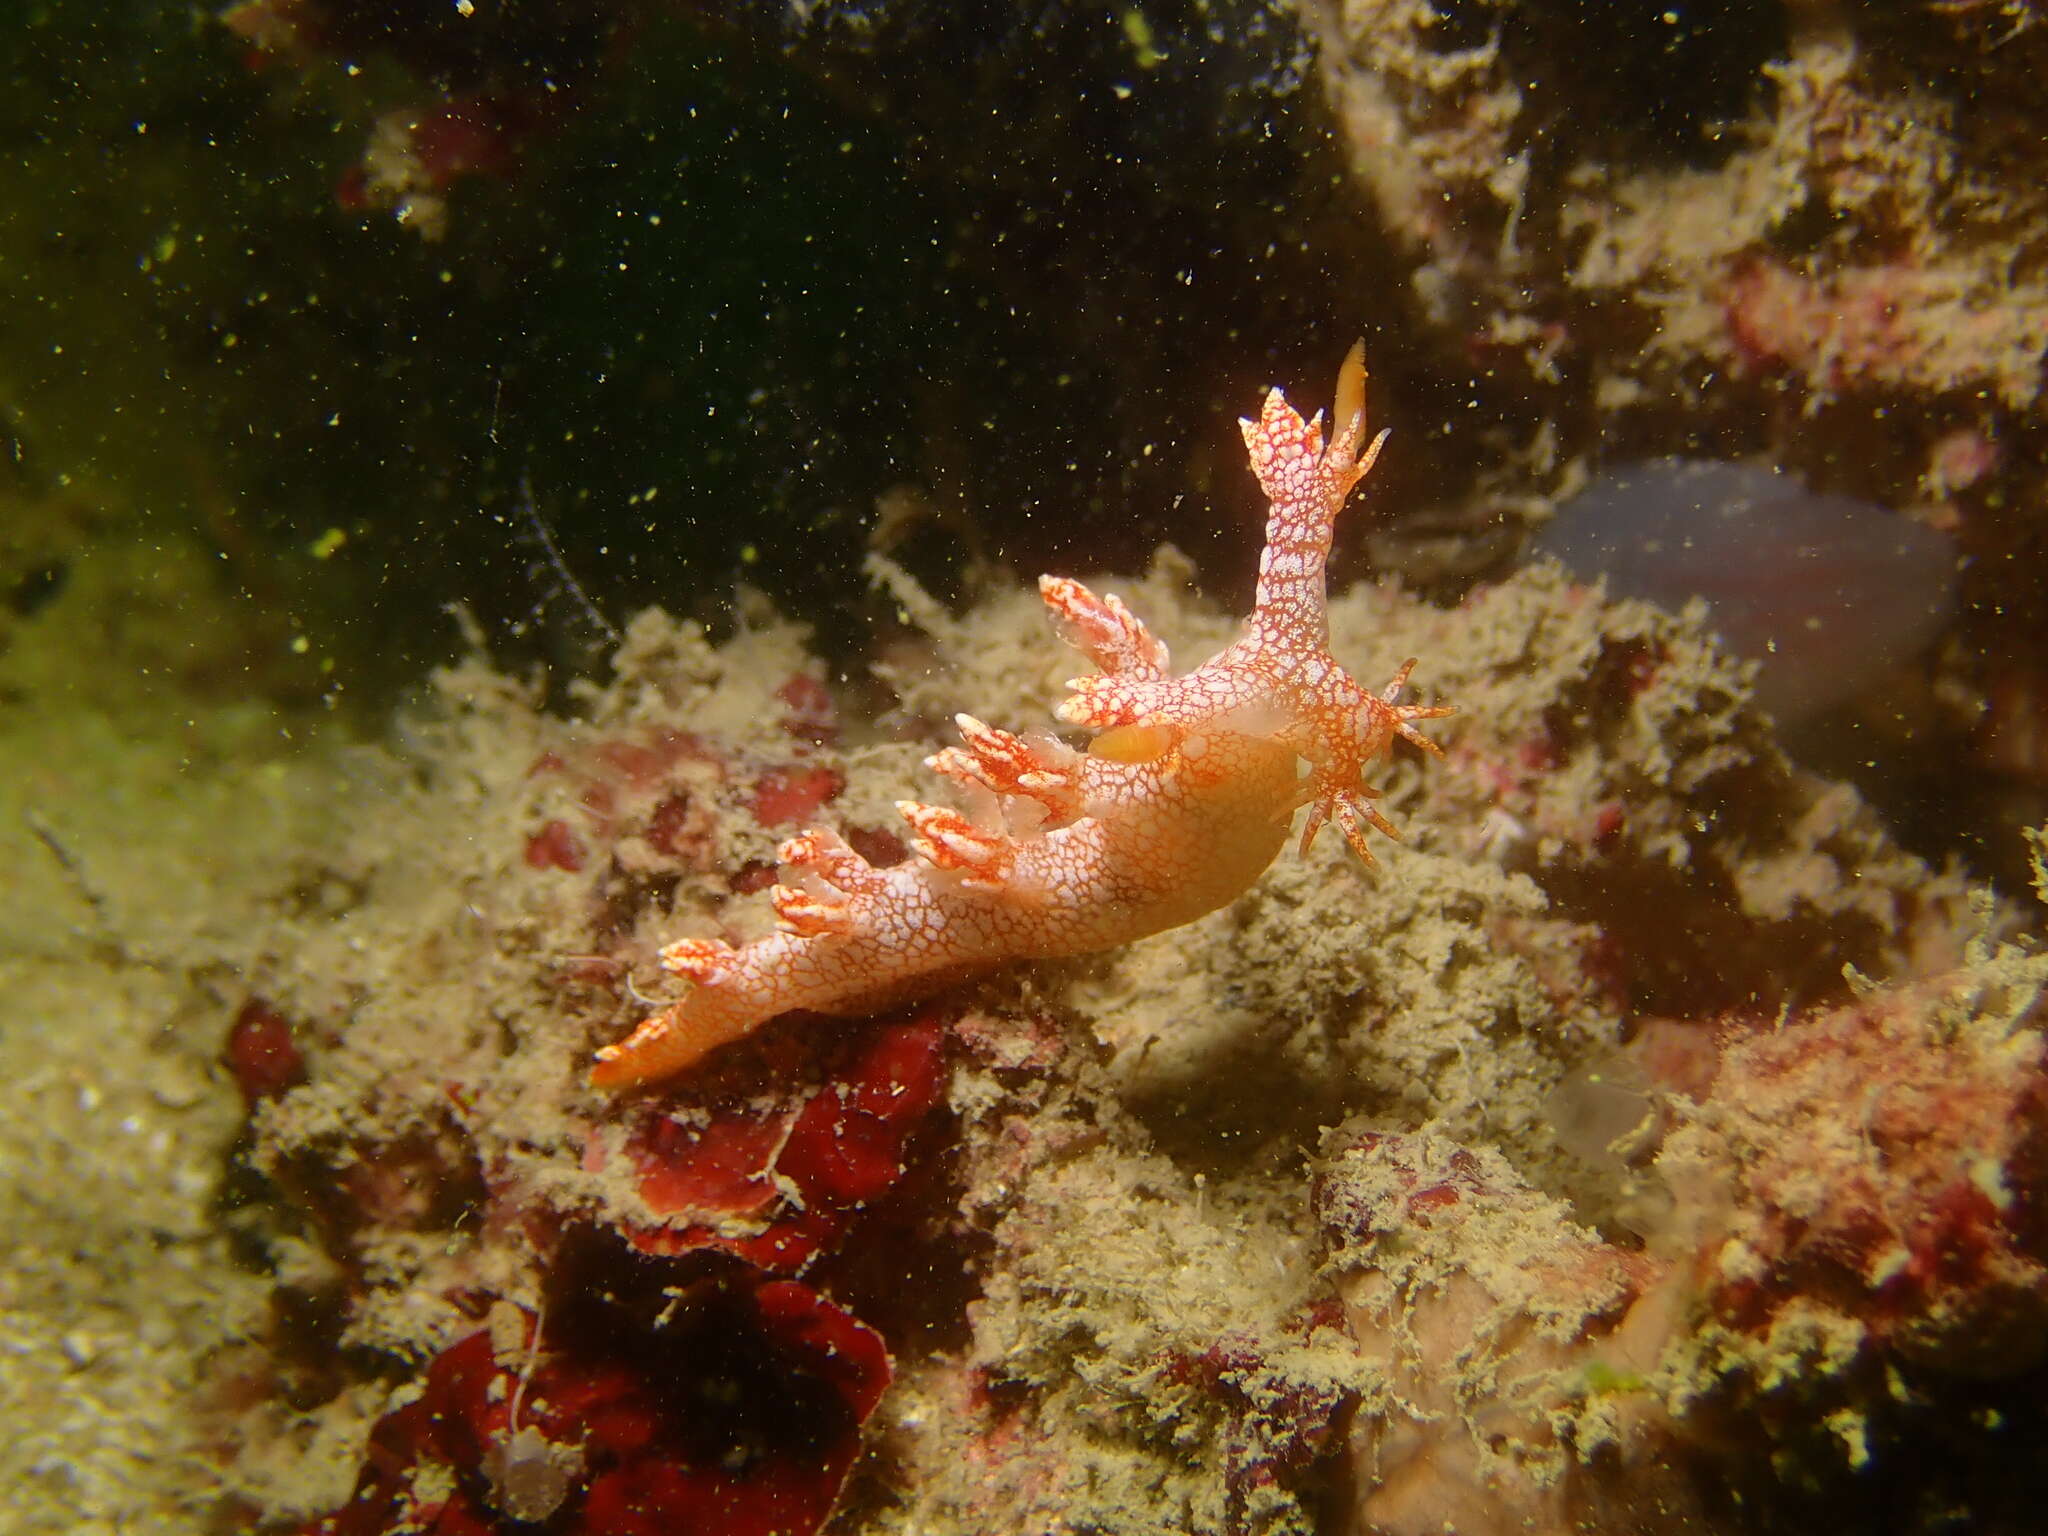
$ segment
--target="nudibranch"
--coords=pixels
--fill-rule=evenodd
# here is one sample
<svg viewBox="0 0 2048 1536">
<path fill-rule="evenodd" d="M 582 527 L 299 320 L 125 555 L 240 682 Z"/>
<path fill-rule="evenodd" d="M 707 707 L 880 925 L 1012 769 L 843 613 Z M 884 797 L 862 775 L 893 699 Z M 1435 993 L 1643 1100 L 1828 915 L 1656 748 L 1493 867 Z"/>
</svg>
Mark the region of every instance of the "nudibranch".
<svg viewBox="0 0 2048 1536">
<path fill-rule="evenodd" d="M 1094 735 L 1085 752 L 1047 736 L 1017 736 L 964 714 L 955 718 L 963 742 L 928 757 L 927 766 L 963 787 L 977 814 L 907 800 L 897 805 L 913 833 L 913 857 L 877 868 L 829 828 L 808 829 L 780 846 L 780 882 L 770 890 L 780 929 L 739 948 L 711 938 L 682 938 L 662 948 L 662 965 L 691 984 L 687 994 L 596 1055 L 592 1083 L 614 1089 L 669 1077 L 777 1016 L 798 1009 L 850 1016 L 873 1012 L 1011 962 L 1102 950 L 1192 921 L 1243 894 L 1281 850 L 1294 811 L 1308 805 L 1302 851 L 1330 819 L 1368 864 L 1367 826 L 1395 836 L 1363 774 L 1397 736 L 1439 753 L 1414 722 L 1452 714 L 1450 707 L 1397 703 L 1414 662 L 1410 659 L 1380 693 L 1365 689 L 1329 654 L 1325 570 L 1339 510 L 1380 453 L 1385 431 L 1365 447 L 1364 358 L 1358 344 L 1340 368 L 1327 449 L 1321 414 L 1306 422 L 1276 388 L 1241 431 L 1270 509 L 1254 609 L 1240 638 L 1184 677 L 1169 674 L 1167 649 L 1122 602 L 1065 577 L 1041 577 L 1040 591 L 1064 637 L 1096 663 L 1099 674 L 1074 681 L 1057 717 Z"/>
</svg>

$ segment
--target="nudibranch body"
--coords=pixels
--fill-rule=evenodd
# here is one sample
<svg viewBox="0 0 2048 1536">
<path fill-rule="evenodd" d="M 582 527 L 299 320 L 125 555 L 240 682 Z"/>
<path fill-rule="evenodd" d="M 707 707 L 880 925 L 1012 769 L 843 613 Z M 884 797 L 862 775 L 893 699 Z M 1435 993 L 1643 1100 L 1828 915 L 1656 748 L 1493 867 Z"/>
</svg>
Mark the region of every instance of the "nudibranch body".
<svg viewBox="0 0 2048 1536">
<path fill-rule="evenodd" d="M 962 743 L 925 760 L 985 807 L 979 815 L 906 800 L 898 807 L 913 832 L 913 858 L 876 868 L 830 829 L 810 828 L 780 847 L 781 881 L 771 891 L 780 930 L 744 947 L 693 937 L 666 945 L 662 964 L 691 983 L 689 993 L 598 1054 L 591 1081 L 618 1088 L 668 1077 L 778 1015 L 798 1009 L 849 1015 L 869 1012 L 1010 962 L 1110 948 L 1193 920 L 1240 896 L 1280 852 L 1293 811 L 1308 804 L 1302 849 L 1331 818 L 1367 863 L 1366 826 L 1393 834 L 1363 773 L 1397 736 L 1436 752 L 1413 722 L 1453 713 L 1448 707 L 1396 703 L 1413 661 L 1380 693 L 1363 688 L 1328 652 L 1325 572 L 1336 516 L 1381 449 L 1384 433 L 1365 450 L 1363 349 L 1355 346 L 1339 372 L 1333 436 L 1326 449 L 1321 415 L 1307 422 L 1273 389 L 1256 420 L 1240 421 L 1253 468 L 1271 504 L 1254 610 L 1241 637 L 1191 673 L 1170 675 L 1166 647 L 1119 601 L 1066 578 L 1042 577 L 1039 590 L 1066 638 L 1094 661 L 1100 673 L 1072 682 L 1058 718 L 1095 734 L 1085 753 L 1049 737 L 1025 738 L 958 715 Z"/>
</svg>

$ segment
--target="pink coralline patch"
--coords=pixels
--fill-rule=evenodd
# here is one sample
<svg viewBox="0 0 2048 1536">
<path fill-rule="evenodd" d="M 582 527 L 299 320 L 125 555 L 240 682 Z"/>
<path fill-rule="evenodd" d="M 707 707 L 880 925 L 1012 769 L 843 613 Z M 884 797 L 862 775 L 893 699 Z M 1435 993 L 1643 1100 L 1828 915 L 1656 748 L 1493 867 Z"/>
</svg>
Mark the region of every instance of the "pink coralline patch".
<svg viewBox="0 0 2048 1536">
<path fill-rule="evenodd" d="M 420 1396 L 377 1422 L 354 1495 L 342 1509 L 304 1528 L 305 1536 L 372 1536 L 429 1530 L 443 1536 L 505 1536 L 542 1527 L 561 1536 L 807 1536 L 828 1517 L 859 1447 L 860 1430 L 890 1379 L 891 1365 L 880 1335 L 799 1282 L 754 1276 L 694 1289 L 650 1329 L 544 1329 L 524 1321 L 525 1347 L 503 1349 L 486 1328 L 445 1349 L 429 1366 Z"/>
<path fill-rule="evenodd" d="M 613 739 L 598 744 L 592 754 L 608 773 L 628 787 L 637 790 L 652 789 L 662 784 L 678 764 L 691 761 L 716 761 L 718 754 L 694 733 L 664 730 L 643 741 Z"/>
<path fill-rule="evenodd" d="M 305 1080 L 305 1061 L 295 1041 L 290 1022 L 262 999 L 250 998 L 237 1013 L 223 1046 L 223 1060 L 248 1105 L 282 1094 Z"/>
<path fill-rule="evenodd" d="M 1839 387 L 1871 375 L 1897 371 L 1910 336 L 1899 311 L 1908 272 L 1898 267 L 1876 267 L 1809 278 L 1777 264 L 1759 262 L 1748 265 L 1729 285 L 1726 307 L 1729 330 L 1742 356 L 1755 367 L 1789 364 L 1807 372 L 1817 370 L 1831 387 Z"/>
<path fill-rule="evenodd" d="M 1358 1412 L 1350 1431 L 1357 1501 L 1349 1528 L 1399 1536 L 1524 1536 L 1624 1529 L 1638 1536 L 1722 1529 L 1729 1495 L 1773 1485 L 1813 1418 L 1840 1411 L 1839 1423 L 1876 1424 L 1912 1401 L 1899 1382 L 2016 1376 L 2048 1357 L 2048 1228 L 2040 1206 L 2048 1160 L 2048 1052 L 2041 1033 L 2044 963 L 2006 951 L 1956 975 L 1876 993 L 1827 1011 L 1726 1023 L 1718 1040 L 1703 1022 L 1646 1021 L 1637 1056 L 1668 1091 L 1674 1122 L 1654 1165 L 1671 1202 L 1647 1249 L 1624 1248 L 1574 1224 L 1562 1203 L 1531 1188 L 1496 1150 L 1461 1147 L 1437 1133 L 1342 1129 L 1327 1138 L 1312 1197 L 1330 1274 L 1361 1354 L 1385 1365 L 1385 1408 Z M 1858 1439 L 1849 1446 L 1851 1465 L 1881 1454 Z"/>
<path fill-rule="evenodd" d="M 646 835 L 648 843 L 658 852 L 691 862 L 703 861 L 710 852 L 714 819 L 698 798 L 679 791 L 661 801 L 648 821 Z"/>
<path fill-rule="evenodd" d="M 331 45 L 327 27 L 314 0 L 243 0 L 219 12 L 219 19 L 226 28 L 250 46 L 244 61 L 253 68 L 276 56 L 302 63 Z"/>
<path fill-rule="evenodd" d="M 569 814 L 550 817 L 528 835 L 522 856 L 531 869 L 577 872 L 589 867 L 592 848 L 610 847 L 633 867 L 645 868 L 650 858 L 701 871 L 713 863 L 717 807 L 728 793 L 740 793 L 747 811 L 765 827 L 813 818 L 844 786 L 838 770 L 796 754 L 790 761 L 751 764 L 689 732 L 669 729 L 628 736 L 615 736 L 540 754 L 528 772 L 531 778 L 561 780 Z M 822 685 L 799 673 L 783 690 L 793 733 L 825 733 L 831 705 Z M 735 889 L 748 889 L 749 874 L 742 871 Z"/>
<path fill-rule="evenodd" d="M 709 1249 L 723 1251 L 773 1273 L 797 1273 L 840 1236 L 855 1213 L 893 1188 L 905 1174 L 908 1142 L 942 1098 L 946 1082 L 945 1026 L 930 1014 L 870 1031 L 838 1062 L 822 1085 L 788 1092 L 783 1101 L 765 1109 L 754 1099 L 669 1102 L 641 1124 L 628 1147 L 642 1198 L 670 1224 L 632 1230 L 630 1240 L 645 1253 L 673 1255 Z"/>
<path fill-rule="evenodd" d="M 343 174 L 336 186 L 336 203 L 354 213 L 385 208 L 427 240 L 437 240 L 447 232 L 447 194 L 457 182 L 475 176 L 506 177 L 514 170 L 525 143 L 555 108 L 542 93 L 485 93 L 398 108 L 378 116 L 360 160 Z"/>
<path fill-rule="evenodd" d="M 1629 1049 L 1629 1059 L 1644 1071 L 1651 1083 L 1663 1091 L 1696 1100 L 1705 1099 L 1721 1063 L 1714 1025 L 1709 1022 L 1641 1015 L 1633 1022 L 1634 1038 Z"/>
<path fill-rule="evenodd" d="M 1565 758 L 1564 751 L 1554 735 L 1546 728 L 1539 733 L 1516 744 L 1515 759 L 1520 768 L 1534 779 L 1551 773 L 1563 765 Z"/>
<path fill-rule="evenodd" d="M 484 1187 L 473 1145 L 449 1122 L 382 1141 L 358 1143 L 360 1154 L 337 1182 L 341 1219 L 350 1230 L 423 1231 L 448 1227 L 480 1202 Z"/>
<path fill-rule="evenodd" d="M 628 8 L 579 0 L 544 0 L 508 7 L 468 3 L 424 8 L 405 0 L 239 0 L 217 13 L 221 25 L 247 45 L 245 61 L 252 69 L 272 60 L 301 72 L 324 71 L 325 62 L 342 63 L 359 88 L 348 95 L 350 108 L 379 107 L 367 144 L 336 191 L 347 209 L 387 208 L 427 240 L 446 232 L 449 191 L 465 177 L 512 177 L 529 145 L 551 136 L 576 107 L 578 89 L 611 58 L 613 33 L 628 23 Z"/>
<path fill-rule="evenodd" d="M 816 816 L 825 804 L 837 796 L 845 781 L 837 771 L 826 767 L 796 764 L 769 770 L 757 779 L 748 801 L 749 810 L 762 826 L 769 827 L 804 822 Z"/>
<path fill-rule="evenodd" d="M 438 104 L 429 110 L 405 114 L 412 156 L 428 185 L 442 191 L 466 175 L 507 175 L 516 160 L 518 139 L 523 135 L 525 112 L 501 99 L 473 97 Z"/>
<path fill-rule="evenodd" d="M 836 740 L 839 729 L 834 698 L 825 683 L 806 673 L 798 673 L 791 676 L 776 692 L 776 696 L 787 708 L 781 723 L 782 729 L 798 740 L 818 745 L 828 744 Z"/>
<path fill-rule="evenodd" d="M 1713 1164 L 1733 1180 L 1737 1218 L 1719 1254 L 1710 1298 L 1725 1320 L 1760 1330 L 1793 1298 L 1821 1298 L 1856 1318 L 1881 1342 L 1939 1359 L 1950 1369 L 2004 1374 L 2048 1353 L 2048 1232 L 2040 1199 L 2048 1176 L 2048 1085 L 2042 1037 L 2034 1028 L 1990 1032 L 1979 1019 L 1959 1027 L 1942 1013 L 1958 983 L 1938 980 L 1739 1037 L 1726 1044 L 1706 1100 L 1693 1111 L 1692 1133 L 1719 1143 Z M 1665 1158 L 1680 1181 L 1702 1143 L 1683 1134 Z"/>
<path fill-rule="evenodd" d="M 553 869 L 573 873 L 583 868 L 584 852 L 580 840 L 565 821 L 553 818 L 527 839 L 524 852 L 525 863 L 532 869 Z"/>
<path fill-rule="evenodd" d="M 1453 1206 L 1468 1198 L 1489 1196 L 1492 1192 L 1477 1155 L 1464 1148 L 1451 1148 L 1440 1167 L 1408 1154 L 1409 1137 L 1365 1130 L 1346 1137 L 1342 1159 L 1318 1177 L 1313 1193 L 1319 1221 L 1346 1247 L 1396 1238 L 1405 1227 L 1431 1228 L 1431 1213 Z M 1361 1185 L 1343 1175 L 1351 1164 L 1371 1160 L 1379 1176 L 1373 1185 Z"/>
<path fill-rule="evenodd" d="M 360 1283 L 364 1244 L 380 1236 L 450 1229 L 482 1209 L 489 1193 L 474 1147 L 450 1117 L 394 1135 L 377 1136 L 365 1131 L 318 1152 L 302 1151 L 276 1161 L 264 1170 L 303 1217 L 306 1229 L 325 1251 L 348 1287 Z"/>
<path fill-rule="evenodd" d="M 1969 384 L 1989 384 L 2012 406 L 2028 406 L 2039 391 L 2039 356 L 2048 328 L 2037 309 L 2002 302 L 2000 293 L 1974 291 L 1966 273 L 1899 260 L 1811 275 L 1776 262 L 1747 262 L 1726 284 L 1723 302 L 1729 337 L 1739 358 L 1752 369 L 1789 368 L 1812 387 L 1831 391 L 1862 387 L 1949 390 Z"/>
<path fill-rule="evenodd" d="M 2006 458 L 2002 446 L 1987 431 L 1972 427 L 1954 429 L 1940 437 L 1929 450 L 1928 463 L 1923 479 L 1928 489 L 1938 496 L 1956 494 L 1971 488 L 2003 467 Z"/>
<path fill-rule="evenodd" d="M 604 738 L 579 748 L 542 753 L 529 771 L 531 777 L 563 777 L 589 836 L 601 842 L 639 833 L 656 852 L 688 861 L 699 861 L 709 848 L 712 819 L 708 799 L 737 777 L 742 782 L 747 810 L 764 826 L 780 825 L 813 816 L 843 788 L 843 778 L 834 768 L 797 757 L 753 768 L 690 732 L 663 730 L 641 736 Z M 534 867 L 577 868 L 555 861 L 574 831 L 566 822 L 550 821 L 535 834 L 528 858 Z M 818 728 L 817 715 L 803 712 L 816 702 L 806 690 L 790 718 L 807 730 Z M 822 691 L 822 685 L 801 676 L 793 680 Z"/>
<path fill-rule="evenodd" d="M 1601 803 L 1595 808 L 1591 828 L 1591 840 L 1597 846 L 1608 846 L 1618 839 L 1626 825 L 1626 810 L 1620 802 L 1609 800 Z"/>
<path fill-rule="evenodd" d="M 1457 1233 L 1472 1219 L 1488 1220 L 1520 1203 L 1536 1200 L 1501 1164 L 1488 1162 L 1467 1147 L 1439 1148 L 1429 1136 L 1358 1132 L 1342 1137 L 1343 1151 L 1318 1174 L 1312 1195 L 1317 1217 L 1334 1249 L 1354 1260 L 1375 1255 L 1383 1244 L 1398 1253 L 1421 1233 Z M 1549 1276 L 1547 1283 L 1559 1297 L 1597 1298 L 1594 1314 L 1611 1317 L 1661 1279 L 1661 1266 L 1646 1257 L 1594 1241 L 1590 1234 L 1565 1226 L 1529 1273 Z"/>
<path fill-rule="evenodd" d="M 1177 1385 L 1191 1387 L 1221 1403 L 1226 1414 L 1222 1443 L 1227 1530 L 1236 1533 L 1259 1529 L 1250 1512 L 1279 1491 L 1291 1487 L 1324 1455 L 1331 1440 L 1339 1435 L 1356 1392 L 1332 1382 L 1309 1379 L 1272 1359 L 1271 1342 L 1248 1333 L 1227 1335 L 1199 1354 L 1175 1359 L 1164 1369 L 1165 1378 Z M 1342 1312 L 1333 1302 L 1287 1329 L 1290 1336 L 1311 1334 L 1319 1327 L 1341 1330 Z"/>
</svg>

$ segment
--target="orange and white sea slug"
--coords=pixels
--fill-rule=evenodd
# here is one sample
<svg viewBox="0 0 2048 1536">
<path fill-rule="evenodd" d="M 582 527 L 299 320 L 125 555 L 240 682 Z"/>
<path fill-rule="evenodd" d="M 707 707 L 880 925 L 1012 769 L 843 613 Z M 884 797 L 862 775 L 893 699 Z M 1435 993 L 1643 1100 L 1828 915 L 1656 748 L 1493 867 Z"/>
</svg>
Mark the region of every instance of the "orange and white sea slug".
<svg viewBox="0 0 2048 1536">
<path fill-rule="evenodd" d="M 1365 450 L 1363 347 L 1354 346 L 1340 370 L 1328 450 L 1320 414 L 1306 423 L 1275 388 L 1256 419 L 1240 421 L 1253 468 L 1271 503 L 1254 610 L 1240 639 L 1184 677 L 1168 674 L 1166 647 L 1114 596 L 1100 597 L 1070 578 L 1041 577 L 1040 590 L 1064 636 L 1098 665 L 1100 674 L 1072 682 L 1058 718 L 1095 733 L 1087 751 L 956 717 L 964 744 L 937 752 L 926 764 L 965 788 L 976 814 L 906 800 L 898 808 L 914 832 L 914 858 L 876 868 L 830 829 L 811 828 L 780 847 L 781 882 L 770 891 L 781 930 L 738 948 L 714 939 L 679 939 L 660 952 L 664 966 L 693 984 L 688 994 L 597 1055 L 592 1082 L 618 1088 L 670 1076 L 776 1016 L 798 1008 L 854 1016 L 930 992 L 1008 961 L 1098 951 L 1192 921 L 1241 895 L 1280 851 L 1293 811 L 1308 804 L 1302 850 L 1330 818 L 1368 864 L 1367 825 L 1393 836 L 1363 773 L 1397 736 L 1436 752 L 1413 722 L 1453 713 L 1450 707 L 1398 704 L 1412 660 L 1377 694 L 1357 683 L 1328 652 L 1325 570 L 1336 517 L 1384 443 L 1384 432 Z"/>
</svg>

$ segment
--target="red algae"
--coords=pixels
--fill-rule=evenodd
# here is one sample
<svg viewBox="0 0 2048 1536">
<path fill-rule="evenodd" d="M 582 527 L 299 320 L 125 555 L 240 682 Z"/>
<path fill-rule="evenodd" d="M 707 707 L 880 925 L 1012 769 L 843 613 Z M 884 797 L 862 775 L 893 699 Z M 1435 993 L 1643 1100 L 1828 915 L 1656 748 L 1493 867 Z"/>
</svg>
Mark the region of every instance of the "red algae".
<svg viewBox="0 0 2048 1536">
<path fill-rule="evenodd" d="M 908 1143 L 941 1101 L 946 1084 L 943 1022 L 930 1015 L 880 1027 L 839 1055 L 824 1083 L 809 1090 L 791 1087 L 781 1105 L 763 1108 L 763 1089 L 701 1102 L 689 1090 L 652 1110 L 633 1133 L 628 1147 L 642 1199 L 661 1224 L 630 1228 L 628 1238 L 643 1252 L 672 1255 L 715 1248 L 777 1273 L 799 1273 L 843 1232 L 853 1216 L 903 1178 Z"/>
<path fill-rule="evenodd" d="M 564 1536 L 638 1536 L 687 1530 L 737 1536 L 802 1536 L 823 1524 L 859 1445 L 859 1426 L 874 1410 L 891 1371 L 879 1336 L 797 1281 L 753 1279 L 707 1285 L 670 1312 L 658 1332 L 609 1331 L 603 1338 L 563 1337 L 512 1308 L 435 1356 L 416 1400 L 382 1418 L 370 1433 L 371 1457 L 346 1507 L 303 1528 L 307 1536 L 378 1536 L 411 1530 L 508 1535 L 543 1520 Z"/>
<path fill-rule="evenodd" d="M 261 1100 L 275 1097 L 306 1080 L 306 1064 L 294 1036 L 290 1021 L 259 999 L 250 999 L 237 1013 L 223 1048 L 223 1060 L 247 1103 L 253 1105 Z"/>
</svg>

